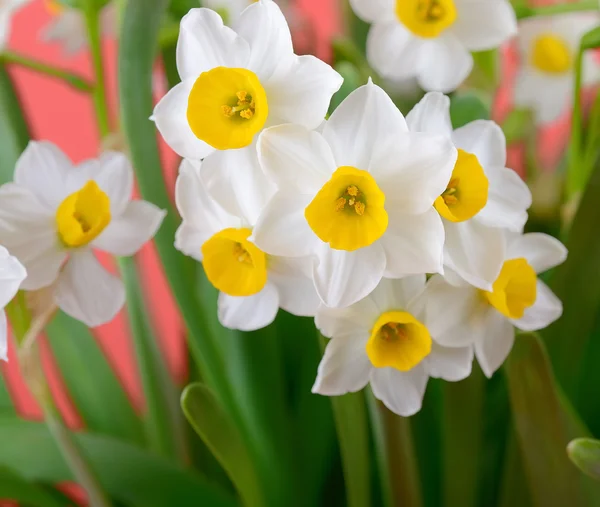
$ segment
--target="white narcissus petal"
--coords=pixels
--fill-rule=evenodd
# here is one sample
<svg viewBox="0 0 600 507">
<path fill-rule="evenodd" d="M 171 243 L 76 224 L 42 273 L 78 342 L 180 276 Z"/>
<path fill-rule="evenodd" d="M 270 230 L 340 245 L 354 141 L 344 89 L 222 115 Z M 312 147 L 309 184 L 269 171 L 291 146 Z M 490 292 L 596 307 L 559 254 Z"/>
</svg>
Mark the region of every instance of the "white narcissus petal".
<svg viewBox="0 0 600 507">
<path fill-rule="evenodd" d="M 567 258 L 568 252 L 565 246 L 557 239 L 549 235 L 541 233 L 529 233 L 521 235 L 508 235 L 508 259 L 521 258 L 525 258 L 537 273 L 541 273 L 564 262 Z"/>
<path fill-rule="evenodd" d="M 475 343 L 475 354 L 483 372 L 489 378 L 500 367 L 507 357 L 511 350 L 514 343 L 515 333 L 513 326 L 509 320 L 504 316 L 490 307 L 490 310 L 486 313 L 485 324 L 485 332 Z"/>
<path fill-rule="evenodd" d="M 268 99 L 269 116 L 281 123 L 292 123 L 304 126 L 310 129 L 315 129 L 323 122 L 333 95 L 341 86 L 343 79 L 331 66 L 311 55 L 295 56 L 289 67 L 275 76 L 271 80 L 264 84 Z"/>
<path fill-rule="evenodd" d="M 14 183 L 27 188 L 36 196 L 40 203 L 52 210 L 56 209 L 65 196 L 65 182 L 69 171 L 72 167 L 72 163 L 66 155 L 55 145 L 46 141 L 31 141 L 17 161 L 14 174 Z"/>
<path fill-rule="evenodd" d="M 202 181 L 209 195 L 214 199 L 229 213 L 244 218 L 249 225 L 255 224 L 259 215 L 275 191 L 275 187 L 266 177 L 259 164 L 255 142 L 245 148 L 215 152 L 204 159 L 200 171 Z"/>
<path fill-rule="evenodd" d="M 277 192 L 267 205 L 260 216 L 253 230 L 252 240 L 262 250 L 271 255 L 293 257 L 313 256 L 323 243 L 313 232 L 305 218 L 304 211 L 311 200 L 311 196 L 290 192 Z"/>
<path fill-rule="evenodd" d="M 374 24 L 369 31 L 367 41 L 367 57 L 369 62 L 378 73 L 383 77 L 395 80 L 403 80 L 418 76 L 424 64 L 423 56 L 428 44 L 425 41 L 415 36 L 405 27 L 394 20 L 381 23 Z"/>
<path fill-rule="evenodd" d="M 386 257 L 379 241 L 369 246 L 353 251 L 334 250 L 327 245 L 322 246 L 318 255 L 318 262 L 315 262 L 313 269 L 313 279 L 318 293 L 324 304 L 330 307 L 343 307 L 351 305 L 363 298 L 373 291 L 380 281 L 384 273 L 386 265 Z"/>
<path fill-rule="evenodd" d="M 24 281 L 22 287 L 26 290 L 35 290 L 49 285 L 55 281 L 59 270 L 67 255 L 61 244 L 55 228 L 55 216 L 49 213 L 47 207 L 43 206 L 32 192 L 13 183 L 9 183 L 0 187 L 0 236 L 2 243 L 27 269 L 27 277 Z"/>
<path fill-rule="evenodd" d="M 487 203 L 474 219 L 488 226 L 504 228 L 516 232 L 521 232 L 528 218 L 527 209 L 531 206 L 532 196 L 528 186 L 516 172 L 508 168 L 497 168 L 487 172 L 489 186 Z"/>
<path fill-rule="evenodd" d="M 67 176 L 65 185 L 67 195 L 80 190 L 89 180 L 94 180 L 105 194 L 110 198 L 110 214 L 114 217 L 123 213 L 131 199 L 133 188 L 133 170 L 127 156 L 118 152 L 104 152 L 100 158 L 86 161 L 71 170 Z"/>
<path fill-rule="evenodd" d="M 424 359 L 424 366 L 428 374 L 432 377 L 454 382 L 467 378 L 471 374 L 474 352 L 472 346 L 460 347 L 445 347 L 440 345 L 433 339 L 431 353 Z"/>
<path fill-rule="evenodd" d="M 438 92 L 428 92 L 413 108 L 406 117 L 406 119 L 409 129 L 414 132 L 424 132 L 432 134 L 436 134 L 450 137 L 452 133 L 452 127 L 450 115 L 450 100 L 448 96 Z"/>
<path fill-rule="evenodd" d="M 456 20 L 450 29 L 465 46 L 469 51 L 483 51 L 498 47 L 517 33 L 517 24 L 515 12 L 509 1 L 505 0 L 456 0 L 457 16 Z"/>
<path fill-rule="evenodd" d="M 380 308 L 376 303 L 371 294 L 351 306 L 343 308 L 331 308 L 321 305 L 315 317 L 315 325 L 324 336 L 332 338 L 350 338 L 358 333 L 369 338 L 373 326 L 382 312 Z"/>
<path fill-rule="evenodd" d="M 112 320 L 123 306 L 125 301 L 125 293 L 123 284 L 120 279 L 106 271 L 98 261 L 91 250 L 85 249 L 73 253 L 61 272 L 54 290 L 54 295 L 57 305 L 66 313 L 90 327 L 95 327 L 106 323 Z"/>
<path fill-rule="evenodd" d="M 378 309 L 378 313 L 381 314 L 388 311 L 392 311 L 402 309 L 407 310 L 412 313 L 409 308 L 411 302 L 424 291 L 426 278 L 424 274 L 408 276 L 399 279 L 382 279 L 378 286 L 367 298 L 374 302 Z"/>
<path fill-rule="evenodd" d="M 269 282 L 273 284 L 277 289 L 279 296 L 279 306 L 293 315 L 314 317 L 321 302 L 313 283 L 310 277 L 313 259 L 311 258 L 295 258 L 269 257 L 268 271 Z"/>
<path fill-rule="evenodd" d="M 523 68 L 517 76 L 515 84 L 514 99 L 515 107 L 530 108 L 534 110 L 536 123 L 541 124 L 551 123 L 559 118 L 568 108 L 572 100 L 572 73 L 556 76 L 549 76 L 529 68 Z"/>
<path fill-rule="evenodd" d="M 369 168 L 386 197 L 385 208 L 390 212 L 417 214 L 423 213 L 432 207 L 436 199 L 445 191 L 452 174 L 458 153 L 449 137 L 415 132 L 403 132 L 388 140 L 386 145 L 379 144 L 377 152 L 373 153 Z"/>
<path fill-rule="evenodd" d="M 475 120 L 455 130 L 451 136 L 457 148 L 462 149 L 467 152 L 475 155 L 486 173 L 488 168 L 505 168 L 507 156 L 506 151 L 506 140 L 503 131 L 495 122 L 488 120 Z"/>
<path fill-rule="evenodd" d="M 260 134 L 258 142 L 258 153 L 261 166 L 268 177 L 282 190 L 297 191 L 304 194 L 316 194 L 329 179 L 336 167 L 331 150 L 322 135 L 299 125 L 286 124 L 267 129 Z"/>
<path fill-rule="evenodd" d="M 278 292 L 275 286 L 268 282 L 263 289 L 258 293 L 250 296 L 238 297 L 231 296 L 221 292 L 218 299 L 218 314 L 219 320 L 223 326 L 232 329 L 237 329 L 243 331 L 254 331 L 265 327 L 273 322 L 277 314 L 279 306 Z"/>
<path fill-rule="evenodd" d="M 381 146 L 387 147 L 393 143 L 396 138 L 408 130 L 404 117 L 386 93 L 379 87 L 370 83 L 353 91 L 336 109 L 327 122 L 323 130 L 323 135 L 330 146 L 337 166 L 350 166 L 365 170 L 371 167 L 371 163 Z"/>
<path fill-rule="evenodd" d="M 213 199 L 209 196 L 200 178 L 200 163 L 184 159 L 180 166 L 175 188 L 175 199 L 177 208 L 183 220 L 175 235 L 175 247 L 183 253 L 196 259 L 202 261 L 201 247 L 206 240 L 219 231 L 231 227 L 239 228 L 243 226 L 241 219 L 228 213 Z"/>
<path fill-rule="evenodd" d="M 189 125 L 187 118 L 188 99 L 195 80 L 191 78 L 178 84 L 167 93 L 156 105 L 151 119 L 155 122 L 157 128 L 170 148 L 182 157 L 198 160 L 202 159 L 214 151 L 213 147 L 196 137 Z"/>
<path fill-rule="evenodd" d="M 486 313 L 490 307 L 481 298 L 478 290 L 470 286 L 464 287 L 456 287 L 447 283 L 441 276 L 436 275 L 429 280 L 425 290 L 424 297 L 426 301 L 426 312 L 425 323 L 433 339 L 443 346 L 454 347 L 461 347 L 471 345 L 485 330 L 482 325 Z"/>
<path fill-rule="evenodd" d="M 406 417 L 413 415 L 420 410 L 428 378 L 423 365 L 418 365 L 405 373 L 392 368 L 374 368 L 371 370 L 370 381 L 374 396 L 383 402 L 388 409 L 401 416 Z"/>
<path fill-rule="evenodd" d="M 42 40 L 49 42 L 57 42 L 62 44 L 64 52 L 67 56 L 72 56 L 87 46 L 88 40 L 85 22 L 82 14 L 78 9 L 66 8 L 63 12 L 58 13 L 56 16 L 42 32 Z"/>
<path fill-rule="evenodd" d="M 327 345 L 324 355 L 319 365 L 316 379 L 311 392 L 329 396 L 335 396 L 358 391 L 367 384 L 372 367 L 365 350 L 368 335 L 358 333 L 352 336 L 332 338 Z"/>
<path fill-rule="evenodd" d="M 380 242 L 386 255 L 386 276 L 397 278 L 412 274 L 442 272 L 444 236 L 444 229 L 441 218 L 435 209 L 431 208 L 424 213 L 417 215 L 390 214 L 388 227 Z"/>
<path fill-rule="evenodd" d="M 350 4 L 355 14 L 365 21 L 370 23 L 391 20 L 395 20 L 394 12 L 395 4 L 394 0 L 350 0 Z"/>
<path fill-rule="evenodd" d="M 534 331 L 542 329 L 546 327 L 559 318 L 562 314 L 563 307 L 561 302 L 558 298 L 545 283 L 538 279 L 536 289 L 536 299 L 534 304 L 525 310 L 523 317 L 520 319 L 511 320 L 513 324 L 520 329 L 526 331 Z"/>
<path fill-rule="evenodd" d="M 0 312 L 0 360 L 8 361 L 8 337 L 7 320 L 6 315 L 3 309 Z"/>
<path fill-rule="evenodd" d="M 476 220 L 472 219 L 456 223 L 444 220 L 445 233 L 444 264 L 448 266 L 471 284 L 483 290 L 491 290 L 494 282 L 497 278 L 502 268 L 506 255 L 506 243 L 503 229 L 484 226 Z"/>
<path fill-rule="evenodd" d="M 294 57 L 290 31 L 285 18 L 277 4 L 270 0 L 263 0 L 254 3 L 243 11 L 236 26 L 239 35 L 250 45 L 250 56 L 246 66 L 255 72 L 261 81 L 269 79 L 279 66 L 286 68 L 290 65 Z"/>
<path fill-rule="evenodd" d="M 420 70 L 418 77 L 419 84 L 425 91 L 437 91 L 447 93 L 456 89 L 469 75 L 473 66 L 473 58 L 469 52 L 453 34 L 446 33 L 436 38 L 427 41 L 426 47 L 422 49 L 420 58 L 426 63 Z"/>
<path fill-rule="evenodd" d="M 147 242 L 153 238 L 167 213 L 150 202 L 138 200 L 129 203 L 122 214 L 111 219 L 110 223 L 92 243 L 94 247 L 117 256 L 130 256 L 134 254 Z"/>
<path fill-rule="evenodd" d="M 16 257 L 12 256 L 4 247 L 0 246 L 0 309 L 4 308 L 16 294 L 22 282 L 27 275 L 26 270 Z"/>
<path fill-rule="evenodd" d="M 181 20 L 179 38 L 177 46 L 177 66 L 182 82 L 192 77 L 194 81 L 200 74 L 220 66 L 237 68 L 246 66 L 250 56 L 250 49 L 247 42 L 230 28 L 223 25 L 221 17 L 214 11 L 204 8 L 196 8 L 189 11 Z"/>
</svg>

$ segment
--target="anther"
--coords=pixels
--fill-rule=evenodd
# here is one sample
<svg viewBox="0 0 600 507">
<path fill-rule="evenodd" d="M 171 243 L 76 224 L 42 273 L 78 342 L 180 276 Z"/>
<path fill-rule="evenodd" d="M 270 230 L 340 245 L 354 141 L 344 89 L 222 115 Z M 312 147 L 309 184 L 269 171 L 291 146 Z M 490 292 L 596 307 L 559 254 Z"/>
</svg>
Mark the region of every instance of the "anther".
<svg viewBox="0 0 600 507">
<path fill-rule="evenodd" d="M 358 196 L 359 191 L 357 186 L 356 188 L 355 184 L 347 187 L 347 191 L 348 195 L 355 197 Z"/>
<path fill-rule="evenodd" d="M 355 212 L 360 216 L 364 215 L 365 209 L 365 204 L 361 202 L 356 202 L 354 206 Z"/>
<path fill-rule="evenodd" d="M 247 98 L 247 92 L 245 91 L 238 91 L 236 94 L 236 95 L 240 102 L 245 103 Z M 240 103 L 239 105 L 241 105 Z"/>
<path fill-rule="evenodd" d="M 344 209 L 347 201 L 346 200 L 344 197 L 340 197 L 336 202 L 335 210 L 338 211 L 340 211 Z"/>
<path fill-rule="evenodd" d="M 240 111 L 239 115 L 243 118 L 246 119 L 250 119 L 252 118 L 254 114 L 252 110 L 250 109 L 247 109 Z"/>
<path fill-rule="evenodd" d="M 222 112 L 225 116 L 229 117 L 233 116 L 234 113 L 233 108 L 227 105 L 222 105 L 221 108 Z"/>
</svg>

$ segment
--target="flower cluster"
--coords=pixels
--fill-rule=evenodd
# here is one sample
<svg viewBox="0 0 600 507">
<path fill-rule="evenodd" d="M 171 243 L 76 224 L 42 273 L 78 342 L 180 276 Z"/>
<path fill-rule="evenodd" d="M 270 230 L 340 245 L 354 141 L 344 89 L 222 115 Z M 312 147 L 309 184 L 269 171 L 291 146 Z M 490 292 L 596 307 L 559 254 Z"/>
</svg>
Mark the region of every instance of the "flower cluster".
<svg viewBox="0 0 600 507">
<path fill-rule="evenodd" d="M 280 307 L 296 315 L 312 316 L 323 335 L 330 337 L 313 390 L 331 396 L 356 391 L 370 383 L 376 397 L 401 416 L 418 412 L 429 376 L 455 381 L 468 377 L 475 356 L 488 377 L 503 363 L 514 341 L 514 326 L 526 330 L 542 329 L 561 315 L 561 304 L 536 275 L 564 261 L 567 252 L 560 242 L 544 234 L 523 234 L 532 195 L 525 184 L 506 164 L 506 143 L 501 129 L 492 121 L 475 121 L 453 131 L 447 96 L 430 91 L 405 118 L 384 90 L 371 82 L 352 92 L 324 122 L 331 96 L 340 88 L 343 79 L 329 66 L 312 56 L 295 56 L 287 23 L 275 2 L 260 0 L 242 12 L 233 31 L 212 9 L 193 9 L 183 18 L 176 57 L 181 80 L 157 105 L 152 118 L 169 146 L 184 158 L 177 183 L 176 202 L 183 219 L 175 241 L 176 248 L 202 262 L 208 280 L 219 290 L 218 313 L 223 326 L 250 331 L 272 323 Z M 364 18 L 383 22 L 373 27 L 369 52 L 377 61 L 398 64 L 407 54 L 424 88 L 450 90 L 459 83 L 472 64 L 467 49 L 484 49 L 498 44 L 515 32 L 514 14 L 505 0 L 480 3 L 487 16 L 469 11 L 470 2 L 434 1 L 421 13 L 423 2 L 397 2 L 396 16 L 407 25 L 412 35 L 394 21 L 386 22 L 388 1 L 352 3 Z M 404 36 L 406 40 L 393 58 L 381 41 L 396 42 Z"/>
</svg>

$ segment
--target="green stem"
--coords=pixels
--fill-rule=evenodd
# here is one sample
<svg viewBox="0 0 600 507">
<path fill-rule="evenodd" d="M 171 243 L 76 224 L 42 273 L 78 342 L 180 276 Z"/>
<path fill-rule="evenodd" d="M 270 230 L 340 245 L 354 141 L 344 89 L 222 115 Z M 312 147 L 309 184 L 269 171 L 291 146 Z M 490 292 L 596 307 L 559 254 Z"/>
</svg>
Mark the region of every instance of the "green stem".
<svg viewBox="0 0 600 507">
<path fill-rule="evenodd" d="M 62 80 L 72 87 L 83 92 L 90 93 L 94 89 L 94 85 L 84 78 L 64 70 L 56 68 L 38 61 L 26 57 L 10 51 L 6 51 L 0 54 L 0 62 L 11 64 L 15 64 L 42 74 Z"/>
<path fill-rule="evenodd" d="M 92 92 L 99 133 L 102 139 L 111 132 L 106 91 L 101 41 L 99 11 L 92 1 L 88 0 L 85 5 L 84 13 L 86 22 L 96 84 Z"/>
<path fill-rule="evenodd" d="M 519 6 L 515 8 L 516 14 L 519 20 L 532 17 L 545 16 L 549 16 L 574 12 L 587 11 L 598 11 L 598 2 L 595 0 L 584 0 L 576 3 L 562 3 L 538 7 Z"/>
<path fill-rule="evenodd" d="M 579 49 L 576 58 L 575 65 L 572 121 L 569 154 L 569 165 L 567 174 L 566 189 L 568 199 L 572 198 L 581 188 L 582 173 L 588 172 L 584 168 L 580 166 L 582 146 L 582 113 L 581 96 L 582 74 L 583 50 Z"/>
</svg>

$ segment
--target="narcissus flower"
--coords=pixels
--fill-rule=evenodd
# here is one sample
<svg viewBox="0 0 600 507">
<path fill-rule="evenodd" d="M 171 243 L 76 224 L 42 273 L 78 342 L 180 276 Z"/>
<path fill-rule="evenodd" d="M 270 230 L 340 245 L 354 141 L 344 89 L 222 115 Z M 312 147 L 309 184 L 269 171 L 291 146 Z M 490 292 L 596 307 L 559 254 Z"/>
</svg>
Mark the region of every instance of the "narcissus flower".
<svg viewBox="0 0 600 507">
<path fill-rule="evenodd" d="M 237 33 L 224 25 L 220 15 L 209 9 L 192 9 L 182 20 L 177 52 L 177 65 L 182 82 L 171 90 L 156 106 L 153 117 L 159 130 L 171 148 L 184 157 L 197 160 L 204 159 L 201 174 L 209 193 L 233 214 L 250 187 L 268 189 L 269 184 L 256 162 L 256 137 L 264 127 L 285 123 L 295 123 L 310 129 L 315 128 L 323 121 L 332 95 L 341 87 L 342 77 L 328 65 L 312 56 L 296 56 L 293 51 L 289 28 L 278 6 L 270 0 L 261 0 L 249 6 L 240 16 Z"/>
<path fill-rule="evenodd" d="M 574 73 L 577 54 L 581 37 L 600 23 L 600 15 L 587 13 L 576 13 L 561 16 L 543 17 L 527 20 L 520 23 L 518 39 L 521 62 L 520 70 L 516 80 L 514 102 L 516 106 L 530 108 L 534 111 L 536 120 L 540 124 L 552 122 L 568 109 L 572 102 Z M 583 54 L 583 85 L 589 85 L 600 82 L 600 66 L 593 52 L 588 51 Z"/>
<path fill-rule="evenodd" d="M 132 256 L 154 235 L 165 213 L 146 201 L 131 201 L 133 186 L 133 173 L 127 157 L 119 153 L 106 153 L 98 160 L 90 160 L 76 166 L 53 144 L 46 142 L 31 142 L 17 163 L 13 182 L 0 186 L 0 240 L 27 269 L 27 277 L 21 287 L 27 291 L 52 286 L 54 301 L 62 310 L 91 327 L 110 321 L 124 304 L 124 291 L 122 282 L 103 268 L 92 252 L 96 249 L 120 256 Z"/>
<path fill-rule="evenodd" d="M 15 12 L 17 10 L 30 1 L 31 0 L 0 0 L 0 48 L 4 48 L 6 45 L 10 36 L 12 19 Z"/>
<path fill-rule="evenodd" d="M 395 79 L 417 78 L 421 87 L 427 91 L 449 92 L 457 88 L 468 76 L 474 64 L 470 51 L 488 50 L 497 47 L 514 35 L 517 31 L 515 14 L 509 0 L 349 0 L 358 17 L 372 24 L 367 41 L 367 54 L 369 62 L 384 77 Z"/>
<path fill-rule="evenodd" d="M 255 243 L 269 254 L 293 257 L 316 255 L 318 259 L 313 268 L 313 278 L 320 297 L 327 306 L 345 307 L 365 297 L 375 288 L 383 276 L 397 278 L 411 274 L 442 271 L 443 224 L 432 204 L 446 188 L 457 156 L 456 150 L 448 137 L 409 132 L 404 117 L 384 91 L 370 82 L 351 93 L 335 111 L 325 125 L 321 134 L 296 125 L 283 125 L 267 129 L 260 137 L 258 146 L 261 164 L 266 173 L 278 186 L 278 190 L 260 217 L 254 231 Z"/>
<path fill-rule="evenodd" d="M 563 262 L 567 255 L 566 248 L 556 239 L 541 233 L 516 234 L 507 232 L 507 255 L 500 273 L 490 291 L 483 291 L 464 283 L 459 286 L 450 285 L 441 277 L 436 275 L 429 280 L 425 293 L 427 308 L 426 312 L 432 333 L 441 344 L 451 347 L 459 347 L 474 344 L 475 354 L 484 373 L 489 377 L 497 370 L 509 354 L 515 339 L 514 326 L 527 332 L 544 328 L 562 315 L 562 303 L 536 275 Z"/>
<path fill-rule="evenodd" d="M 454 348 L 444 347 L 438 344 L 424 320 L 423 291 L 425 284 L 425 275 L 415 275 L 398 280 L 383 280 L 371 294 L 357 303 L 345 309 L 320 308 L 315 319 L 316 325 L 324 336 L 331 337 L 320 365 L 313 392 L 325 395 L 341 395 L 360 390 L 369 382 L 376 398 L 380 399 L 391 411 L 403 416 L 409 416 L 419 411 L 426 386 L 429 377 L 442 378 L 449 381 L 458 381 L 470 375 L 473 356 L 472 346 Z"/>
<path fill-rule="evenodd" d="M 66 55 L 73 55 L 82 50 L 88 46 L 88 34 L 84 15 L 80 9 L 68 7 L 56 0 L 44 0 L 44 4 L 52 16 L 52 20 L 42 33 L 42 38 L 46 41 L 59 43 L 63 48 Z M 115 2 L 111 2 L 105 6 L 101 12 L 100 18 L 100 22 L 102 34 L 114 37 L 116 35 L 117 19 L 117 6 Z"/>
<path fill-rule="evenodd" d="M 444 263 L 447 275 L 454 271 L 471 284 L 482 289 L 490 289 L 500 270 L 506 254 L 503 228 L 520 233 L 527 219 L 527 210 L 531 204 L 531 194 L 526 184 L 513 170 L 506 168 L 506 141 L 501 128 L 494 122 L 481 120 L 475 121 L 453 131 L 450 119 L 450 100 L 439 92 L 430 92 L 419 102 L 407 116 L 408 127 L 413 131 L 444 135 L 451 139 L 458 150 L 458 157 L 451 176 L 444 191 L 435 201 L 435 207 L 442 218 L 445 230 Z"/>
<path fill-rule="evenodd" d="M 0 246 L 0 360 L 8 360 L 7 355 L 7 321 L 4 309 L 20 288 L 21 283 L 25 278 L 27 274 L 25 269 L 19 261 L 14 257 L 10 255 L 6 248 Z"/>
<path fill-rule="evenodd" d="M 236 216 L 230 214 L 208 195 L 200 178 L 200 163 L 184 160 L 181 166 L 176 186 L 176 203 L 184 221 L 177 231 L 175 245 L 177 249 L 203 263 L 208 280 L 219 290 L 218 307 L 219 320 L 226 327 L 247 331 L 259 329 L 272 323 L 280 307 L 295 315 L 314 316 L 320 302 L 310 278 L 311 258 L 290 259 L 267 255 L 254 244 L 250 238 L 257 213 L 249 216 L 241 214 Z M 251 201 L 248 208 L 258 204 L 256 199 L 249 197 Z"/>
</svg>

